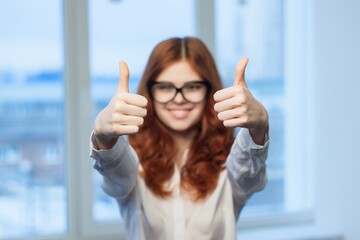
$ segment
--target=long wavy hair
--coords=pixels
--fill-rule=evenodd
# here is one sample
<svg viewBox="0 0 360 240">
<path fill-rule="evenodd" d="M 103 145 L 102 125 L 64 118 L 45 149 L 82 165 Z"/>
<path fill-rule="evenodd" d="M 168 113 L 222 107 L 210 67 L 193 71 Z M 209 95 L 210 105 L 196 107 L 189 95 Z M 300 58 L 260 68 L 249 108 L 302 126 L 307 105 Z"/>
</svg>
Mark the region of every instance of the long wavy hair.
<svg viewBox="0 0 360 240">
<path fill-rule="evenodd" d="M 181 186 L 185 189 L 192 192 L 192 196 L 195 201 L 204 199 L 216 188 L 220 172 L 224 170 L 226 159 L 228 155 L 232 144 L 234 140 L 233 129 L 224 127 L 222 122 L 218 120 L 214 107 L 213 94 L 222 88 L 222 83 L 213 58 L 206 46 L 201 40 L 193 37 L 186 37 L 184 38 L 171 38 L 161 42 L 157 45 L 151 53 L 138 89 L 138 93 L 146 97 L 150 103 L 147 106 L 147 115 L 138 133 L 129 136 L 130 143 L 138 154 L 143 170 L 141 174 L 148 188 L 156 195 L 163 197 L 167 197 L 171 195 L 171 190 L 166 188 L 166 184 L 174 174 L 175 162 L 173 158 L 178 150 L 173 139 L 162 122 L 158 119 L 154 110 L 154 106 L 147 87 L 148 81 L 156 79 L 159 74 L 165 69 L 178 61 L 185 60 L 192 66 L 193 70 L 199 74 L 204 80 L 209 81 L 211 86 L 200 121 L 197 125 L 198 131 L 193 141 L 188 153 L 188 158 L 181 170 Z"/>
</svg>

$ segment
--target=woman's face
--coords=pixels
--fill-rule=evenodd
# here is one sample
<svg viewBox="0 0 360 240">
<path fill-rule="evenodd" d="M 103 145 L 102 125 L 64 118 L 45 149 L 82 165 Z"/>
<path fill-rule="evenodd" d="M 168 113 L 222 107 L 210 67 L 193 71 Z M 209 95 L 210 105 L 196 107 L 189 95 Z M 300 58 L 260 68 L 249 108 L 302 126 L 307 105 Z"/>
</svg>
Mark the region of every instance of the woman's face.
<svg viewBox="0 0 360 240">
<path fill-rule="evenodd" d="M 185 132 L 193 130 L 195 125 L 200 121 L 201 115 L 205 105 L 206 100 L 203 99 L 195 103 L 189 101 L 178 91 L 173 99 L 165 103 L 159 103 L 158 101 L 154 101 L 154 109 L 161 122 L 171 130 L 177 132 Z M 204 81 L 191 67 L 186 60 L 182 60 L 171 65 L 167 68 L 163 70 L 154 82 L 161 83 L 156 85 L 158 90 L 157 97 L 159 98 L 166 95 L 166 91 L 170 91 L 172 85 L 179 89 L 183 87 L 186 83 L 186 88 L 183 88 L 182 93 L 191 100 L 194 96 L 196 98 L 197 91 L 203 86 L 197 85 L 194 82 Z"/>
</svg>

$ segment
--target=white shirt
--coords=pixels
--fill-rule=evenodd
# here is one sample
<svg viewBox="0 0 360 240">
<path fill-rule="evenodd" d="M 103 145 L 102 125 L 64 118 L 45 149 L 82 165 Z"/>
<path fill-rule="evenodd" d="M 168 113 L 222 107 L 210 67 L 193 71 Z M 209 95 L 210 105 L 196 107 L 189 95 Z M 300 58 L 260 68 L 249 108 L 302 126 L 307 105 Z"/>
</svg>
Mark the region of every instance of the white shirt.
<svg viewBox="0 0 360 240">
<path fill-rule="evenodd" d="M 180 191 L 180 174 L 177 166 L 172 178 L 167 184 L 168 189 L 172 190 L 172 196 L 164 199 L 153 194 L 147 187 L 143 179 L 139 174 L 141 167 L 136 153 L 124 137 L 120 137 L 112 149 L 108 150 L 96 150 L 96 143 L 92 136 L 90 156 L 95 159 L 95 168 L 103 177 L 102 186 L 105 192 L 116 199 L 119 204 L 122 217 L 124 220 L 127 233 L 126 239 L 133 240 L 230 240 L 236 239 L 236 222 L 243 207 L 248 199 L 253 193 L 262 189 L 267 182 L 265 161 L 267 157 L 269 143 L 268 136 L 264 146 L 257 145 L 253 141 L 247 129 L 241 129 L 236 138 L 226 162 L 226 169 L 220 173 L 217 186 L 213 192 L 203 201 L 195 203 L 185 194 Z"/>
</svg>

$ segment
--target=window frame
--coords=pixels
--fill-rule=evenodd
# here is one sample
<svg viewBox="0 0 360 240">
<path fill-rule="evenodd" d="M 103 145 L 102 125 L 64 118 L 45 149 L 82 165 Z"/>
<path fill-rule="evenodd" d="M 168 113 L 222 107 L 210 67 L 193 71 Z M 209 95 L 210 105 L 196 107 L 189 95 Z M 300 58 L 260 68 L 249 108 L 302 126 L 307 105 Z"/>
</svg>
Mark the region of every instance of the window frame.
<svg viewBox="0 0 360 240">
<path fill-rule="evenodd" d="M 88 154 L 89 141 L 88 141 L 91 130 L 90 117 L 90 108 L 82 108 L 86 102 L 91 102 L 90 91 L 89 58 L 89 43 L 87 38 L 89 25 L 88 18 L 88 0 L 73 2 L 69 0 L 65 0 L 64 16 L 65 26 L 65 61 L 66 103 L 68 115 L 67 122 L 68 143 L 67 141 L 69 165 L 68 163 L 69 183 L 69 221 L 70 233 L 75 225 L 71 223 L 81 222 L 81 228 L 80 232 L 84 237 L 109 235 L 118 236 L 125 230 L 118 222 L 98 223 L 93 219 L 92 208 L 92 168 Z M 285 40 L 287 44 L 286 50 L 289 66 L 301 66 L 297 69 L 293 69 L 286 74 L 287 81 L 299 83 L 301 79 L 307 79 L 300 73 L 307 72 L 303 63 L 292 64 L 299 59 L 305 59 L 304 52 L 300 50 L 306 48 L 306 41 L 300 41 L 306 38 L 304 29 L 306 25 L 305 5 L 304 1 L 296 1 L 289 4 L 289 0 L 286 5 L 287 9 L 286 21 L 295 25 L 287 24 L 286 29 L 288 33 Z M 195 4 L 196 26 L 197 35 L 205 41 L 211 52 L 215 53 L 215 37 L 214 0 L 196 0 Z M 252 219 L 241 218 L 238 226 L 248 228 L 256 226 L 280 225 L 290 221 L 294 223 L 309 222 L 314 218 L 311 212 L 302 213 L 282 214 L 277 216 Z M 299 86 L 292 83 L 287 91 L 291 99 L 302 109 L 301 97 L 296 90 Z M 299 163 L 290 166 L 287 172 L 293 176 L 296 172 L 291 169 L 298 167 L 304 168 L 306 163 L 299 161 L 289 161 L 289 163 Z M 297 175 L 289 185 L 290 190 L 304 176 Z M 286 125 L 286 129 L 293 129 L 294 125 Z M 302 147 L 299 142 L 297 150 L 298 153 Z M 306 188 L 300 186 L 304 191 L 300 193 L 305 194 Z M 304 57 L 297 58 L 297 53 Z M 295 31 L 295 29 L 301 29 L 300 33 Z M 293 111 L 294 118 L 299 119 Z M 295 136 L 292 132 L 291 140 Z M 299 49 L 295 52 L 289 50 Z M 308 86 L 303 85 L 302 90 Z M 295 120 L 293 124 L 299 124 Z M 286 157 L 292 157 L 289 153 Z M 82 66 L 76 68 L 73 66 Z"/>
</svg>

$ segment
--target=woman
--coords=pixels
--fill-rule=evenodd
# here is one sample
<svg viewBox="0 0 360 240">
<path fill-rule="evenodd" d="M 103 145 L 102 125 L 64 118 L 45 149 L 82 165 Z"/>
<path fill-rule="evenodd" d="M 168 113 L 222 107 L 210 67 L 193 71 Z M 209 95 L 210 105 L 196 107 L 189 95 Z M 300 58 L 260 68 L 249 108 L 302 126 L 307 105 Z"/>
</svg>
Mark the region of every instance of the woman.
<svg viewBox="0 0 360 240">
<path fill-rule="evenodd" d="M 199 39 L 188 37 L 184 38 L 172 38 L 159 43 L 154 49 L 150 56 L 139 86 L 138 94 L 128 93 L 129 70 L 124 62 L 120 62 L 120 76 L 119 85 L 115 95 L 105 109 L 97 116 L 91 140 L 91 155 L 95 160 L 95 167 L 103 176 L 102 186 L 106 193 L 115 198 L 119 204 L 128 239 L 236 239 L 236 222 L 243 207 L 250 196 L 264 187 L 266 182 L 266 161 L 269 142 L 268 137 L 268 115 L 266 109 L 252 96 L 245 83 L 244 75 L 248 59 L 242 59 L 236 67 L 234 85 L 224 90 L 213 59 L 207 48 Z M 241 127 L 234 142 L 233 127 Z M 123 135 L 129 135 L 128 139 Z"/>
</svg>

